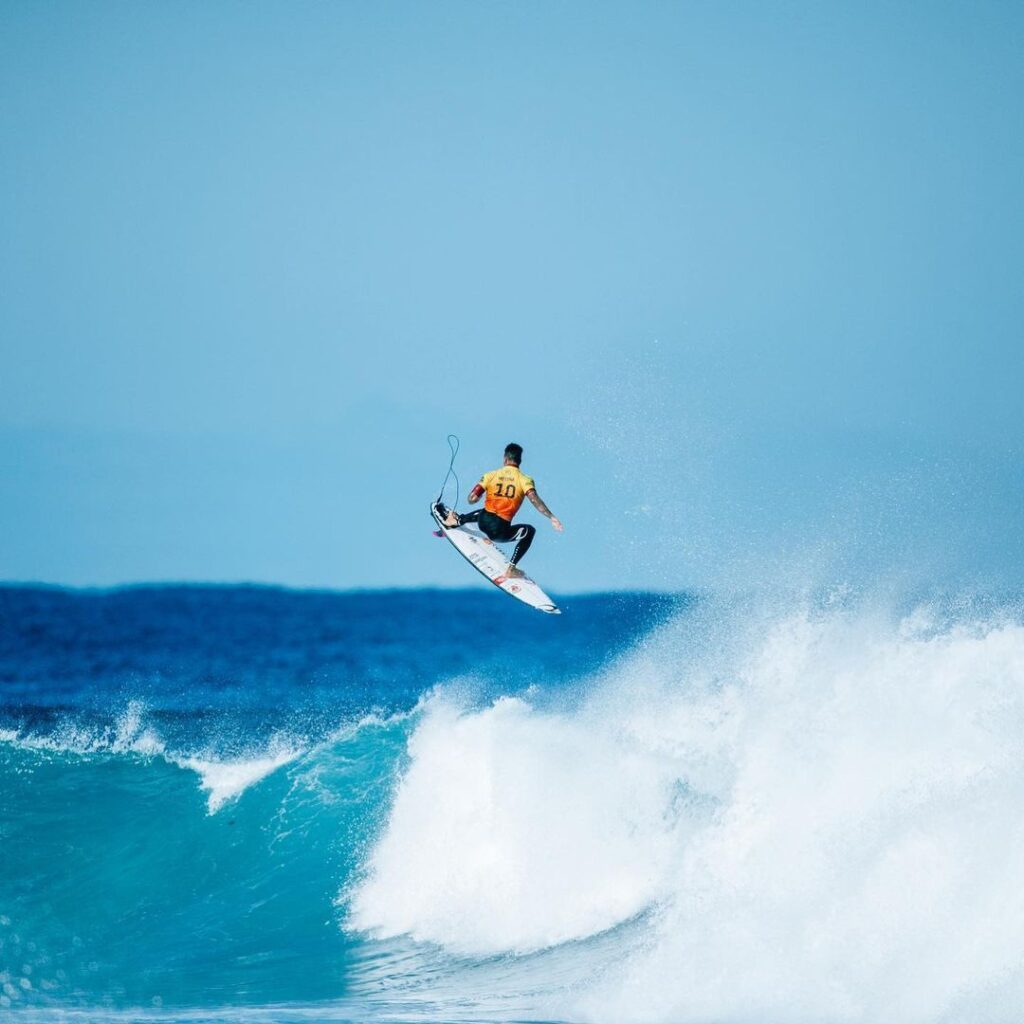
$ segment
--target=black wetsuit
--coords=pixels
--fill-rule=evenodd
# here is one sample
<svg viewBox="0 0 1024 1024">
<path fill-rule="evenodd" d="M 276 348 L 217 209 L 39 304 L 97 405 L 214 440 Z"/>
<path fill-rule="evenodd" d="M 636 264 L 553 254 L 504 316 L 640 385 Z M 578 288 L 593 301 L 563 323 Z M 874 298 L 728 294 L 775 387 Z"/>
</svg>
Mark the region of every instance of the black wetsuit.
<svg viewBox="0 0 1024 1024">
<path fill-rule="evenodd" d="M 524 523 L 516 525 L 485 509 L 481 509 L 464 514 L 458 514 L 459 526 L 475 522 L 484 534 L 493 541 L 502 542 L 517 542 L 510 561 L 515 566 L 529 549 L 537 529 L 531 524 Z"/>
</svg>

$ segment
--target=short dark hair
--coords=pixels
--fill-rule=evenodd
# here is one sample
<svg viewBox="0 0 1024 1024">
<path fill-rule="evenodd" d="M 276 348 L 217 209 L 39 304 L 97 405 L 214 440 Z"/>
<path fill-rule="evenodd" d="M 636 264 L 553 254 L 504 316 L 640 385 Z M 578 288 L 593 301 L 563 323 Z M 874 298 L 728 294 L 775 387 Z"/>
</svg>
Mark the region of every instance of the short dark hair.
<svg viewBox="0 0 1024 1024">
<path fill-rule="evenodd" d="M 504 454 L 506 458 L 511 459 L 517 466 L 521 463 L 523 452 L 522 446 L 516 443 L 510 443 L 505 447 Z"/>
</svg>

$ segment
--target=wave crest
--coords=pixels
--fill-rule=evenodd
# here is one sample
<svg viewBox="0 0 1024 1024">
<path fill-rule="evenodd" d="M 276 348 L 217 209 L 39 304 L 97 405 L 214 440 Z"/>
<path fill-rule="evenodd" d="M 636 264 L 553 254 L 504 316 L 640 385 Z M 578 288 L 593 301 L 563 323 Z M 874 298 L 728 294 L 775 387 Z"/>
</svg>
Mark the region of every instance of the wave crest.
<svg viewBox="0 0 1024 1024">
<path fill-rule="evenodd" d="M 960 620 L 922 608 L 902 617 L 871 609 L 808 609 L 777 619 L 674 625 L 611 670 L 575 708 L 554 711 L 515 699 L 472 711 L 438 699 L 410 738 L 409 764 L 351 903 L 351 923 L 380 936 L 406 934 L 463 955 L 518 954 L 596 934 L 653 907 L 645 940 L 588 987 L 546 1001 L 537 1011 L 565 1019 L 667 1021 L 748 1019 L 753 1013 L 792 1020 L 897 1020 L 980 1019 L 981 1008 L 1019 1006 L 1024 955 L 1024 746 L 1024 629 L 1012 615 Z"/>
</svg>

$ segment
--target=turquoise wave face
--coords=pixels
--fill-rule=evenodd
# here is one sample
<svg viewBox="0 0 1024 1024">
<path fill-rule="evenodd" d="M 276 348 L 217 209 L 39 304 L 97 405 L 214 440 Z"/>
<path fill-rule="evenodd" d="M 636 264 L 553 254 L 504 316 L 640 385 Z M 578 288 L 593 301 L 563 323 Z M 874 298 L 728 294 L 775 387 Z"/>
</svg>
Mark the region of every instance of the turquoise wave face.
<svg viewBox="0 0 1024 1024">
<path fill-rule="evenodd" d="M 400 719 L 359 728 L 293 757 L 210 814 L 217 793 L 202 789 L 200 771 L 160 754 L 102 751 L 84 753 L 0 743 L 4 870 L 0 874 L 0 965 L 14 1004 L 77 1006 L 216 1006 L 225 1003 L 311 1002 L 345 995 L 353 938 L 342 929 L 338 895 L 348 883 L 383 809 L 404 747 L 407 722 Z M 200 765 L 209 775 L 253 772 L 251 762 Z"/>
</svg>

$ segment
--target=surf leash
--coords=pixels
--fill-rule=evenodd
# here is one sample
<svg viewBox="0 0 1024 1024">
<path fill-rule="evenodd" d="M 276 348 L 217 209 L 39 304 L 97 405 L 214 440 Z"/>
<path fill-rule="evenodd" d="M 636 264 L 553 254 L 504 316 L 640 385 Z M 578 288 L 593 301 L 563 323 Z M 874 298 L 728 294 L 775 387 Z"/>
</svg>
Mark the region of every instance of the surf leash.
<svg viewBox="0 0 1024 1024">
<path fill-rule="evenodd" d="M 438 504 L 442 501 L 443 496 L 449 480 L 454 477 L 455 483 L 455 499 L 451 509 L 456 511 L 457 507 L 460 487 L 459 479 L 454 469 L 454 462 L 460 446 L 460 441 L 458 437 L 452 433 L 447 436 L 447 441 L 451 454 L 448 470 L 440 489 L 437 499 Z"/>
</svg>

